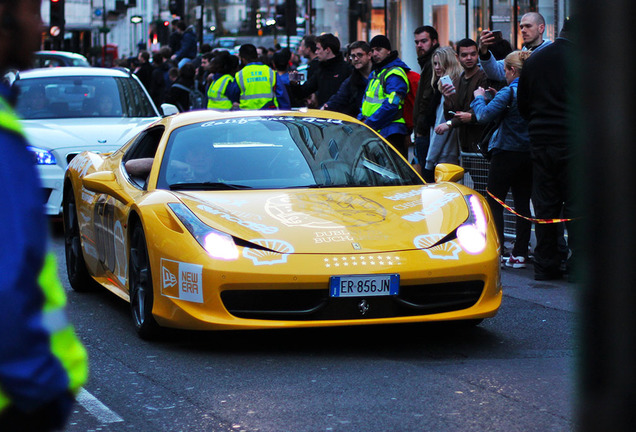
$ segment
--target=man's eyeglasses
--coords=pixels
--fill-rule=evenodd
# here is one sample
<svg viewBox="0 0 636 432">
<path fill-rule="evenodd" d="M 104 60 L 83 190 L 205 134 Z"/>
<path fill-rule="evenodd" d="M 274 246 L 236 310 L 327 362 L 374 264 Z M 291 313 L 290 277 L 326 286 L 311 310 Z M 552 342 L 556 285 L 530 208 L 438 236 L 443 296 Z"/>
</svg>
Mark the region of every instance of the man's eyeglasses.
<svg viewBox="0 0 636 432">
<path fill-rule="evenodd" d="M 355 60 L 353 59 L 358 59 L 362 58 L 365 54 L 366 53 L 351 53 L 349 57 L 351 58 L 349 59 Z"/>
</svg>

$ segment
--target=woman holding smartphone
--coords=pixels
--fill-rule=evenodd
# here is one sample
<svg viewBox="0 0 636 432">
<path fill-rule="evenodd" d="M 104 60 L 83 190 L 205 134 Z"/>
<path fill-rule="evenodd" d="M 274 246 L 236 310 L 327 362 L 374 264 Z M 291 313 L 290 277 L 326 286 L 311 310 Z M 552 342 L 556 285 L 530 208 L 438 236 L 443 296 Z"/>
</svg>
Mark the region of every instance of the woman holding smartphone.
<svg viewBox="0 0 636 432">
<path fill-rule="evenodd" d="M 502 245 L 504 240 L 503 233 L 504 224 L 503 215 L 503 208 L 490 194 L 505 202 L 508 190 L 512 190 L 515 210 L 521 215 L 530 216 L 530 203 L 532 184 L 532 163 L 530 153 L 530 142 L 527 123 L 520 115 L 517 105 L 517 86 L 524 62 L 530 55 L 531 51 L 515 51 L 505 56 L 504 69 L 507 85 L 498 91 L 492 100 L 487 103 L 485 98 L 486 90 L 481 87 L 474 91 L 474 99 L 471 106 L 479 123 L 487 123 L 494 120 L 500 119 L 499 127 L 492 137 L 488 147 L 491 155 L 487 184 L 488 200 Z M 525 268 L 528 255 L 531 225 L 527 219 L 516 217 L 516 236 L 513 249 L 508 259 L 504 260 L 508 268 Z"/>
<path fill-rule="evenodd" d="M 430 114 L 435 117 L 430 133 L 430 144 L 424 162 L 420 161 L 423 167 L 423 178 L 428 182 L 434 181 L 434 168 L 439 163 L 459 164 L 459 143 L 456 130 L 451 129 L 444 133 L 436 133 L 435 125 L 446 123 L 444 112 L 444 97 L 442 93 L 442 84 L 447 83 L 452 83 L 458 80 L 463 70 L 452 47 L 441 47 L 436 49 L 431 58 L 433 69 L 433 74 L 431 83 L 434 90 Z"/>
</svg>

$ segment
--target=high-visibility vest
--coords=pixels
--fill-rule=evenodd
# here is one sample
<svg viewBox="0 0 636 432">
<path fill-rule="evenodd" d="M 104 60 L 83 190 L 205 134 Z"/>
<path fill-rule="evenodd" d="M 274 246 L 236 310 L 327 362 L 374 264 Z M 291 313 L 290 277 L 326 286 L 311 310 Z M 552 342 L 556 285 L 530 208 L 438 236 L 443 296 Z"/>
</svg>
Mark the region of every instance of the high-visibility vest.
<svg viewBox="0 0 636 432">
<path fill-rule="evenodd" d="M 59 361 L 66 372 L 68 380 L 68 390 L 76 394 L 88 379 L 88 358 L 86 350 L 77 337 L 71 324 L 68 320 L 65 312 L 66 298 L 64 289 L 58 278 L 56 261 L 53 253 L 48 253 L 45 258 L 44 264 L 38 278 L 38 284 L 45 298 L 41 318 L 42 326 L 48 331 L 50 338 L 50 348 L 52 353 Z M 0 127 L 23 136 L 23 132 L 18 118 L 12 108 L 4 99 L 0 97 Z M 11 403 L 10 397 L 0 389 L 0 412 Z"/>
<path fill-rule="evenodd" d="M 274 87 L 276 82 L 275 72 L 268 66 L 255 64 L 251 64 L 246 66 L 236 74 L 236 80 L 240 90 L 240 109 L 244 110 L 253 109 L 260 109 L 271 102 L 278 108 Z"/>
<path fill-rule="evenodd" d="M 225 111 L 231 110 L 232 106 L 232 102 L 225 94 L 227 87 L 230 82 L 234 81 L 234 77 L 230 75 L 224 75 L 212 82 L 208 90 L 207 97 L 208 95 L 208 103 L 207 108 L 216 110 Z"/>
<path fill-rule="evenodd" d="M 382 105 L 386 99 L 393 104 L 398 97 L 395 92 L 388 94 L 385 93 L 384 86 L 387 78 L 392 75 L 397 75 L 405 81 L 407 86 L 407 95 L 409 91 L 409 81 L 403 68 L 399 67 L 392 67 L 383 70 L 377 75 L 374 73 L 368 85 L 363 99 L 361 111 L 362 115 L 367 118 L 374 114 Z M 405 123 L 403 115 L 404 98 L 399 103 L 399 109 L 392 123 Z"/>
</svg>

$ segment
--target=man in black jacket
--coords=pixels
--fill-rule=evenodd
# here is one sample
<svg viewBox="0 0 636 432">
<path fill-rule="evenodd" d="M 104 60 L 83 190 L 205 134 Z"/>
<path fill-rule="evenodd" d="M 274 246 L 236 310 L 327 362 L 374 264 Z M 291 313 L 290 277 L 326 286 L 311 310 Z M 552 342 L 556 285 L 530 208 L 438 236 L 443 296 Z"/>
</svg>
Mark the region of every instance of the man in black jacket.
<svg viewBox="0 0 636 432">
<path fill-rule="evenodd" d="M 317 107 L 322 107 L 332 95 L 336 93 L 344 80 L 350 76 L 352 67 L 344 60 L 340 50 L 340 40 L 330 32 L 317 37 L 316 44 L 316 55 L 320 62 L 316 71 L 305 83 L 301 85 L 296 80 L 292 81 L 293 76 L 290 76 L 290 89 L 292 93 L 296 98 L 303 99 L 307 97 L 312 93 L 316 93 Z"/>
<path fill-rule="evenodd" d="M 553 219 L 560 218 L 563 211 L 564 218 L 572 218 L 574 209 L 573 196 L 568 183 L 569 167 L 572 149 L 568 127 L 571 117 L 572 100 L 568 76 L 568 59 L 573 50 L 573 42 L 568 38 L 572 20 L 566 20 L 559 37 L 556 41 L 535 53 L 525 62 L 518 86 L 518 106 L 520 114 L 528 121 L 533 163 L 533 183 L 532 200 L 536 217 L 540 219 Z M 561 278 L 562 274 L 560 267 L 562 257 L 558 251 L 558 226 L 554 223 L 535 224 L 537 243 L 534 250 L 534 262 L 535 280 L 548 280 Z M 575 257 L 573 239 L 574 230 L 573 222 L 567 222 L 569 248 Z"/>
<path fill-rule="evenodd" d="M 351 44 L 349 48 L 350 52 L 350 58 L 354 68 L 351 74 L 342 84 L 336 94 L 332 95 L 330 99 L 323 105 L 322 109 L 340 112 L 356 118 L 360 112 L 362 102 L 368 82 L 369 76 L 372 70 L 373 63 L 372 62 L 370 45 L 365 41 L 356 41 Z"/>
<path fill-rule="evenodd" d="M 420 79 L 416 95 L 413 111 L 413 121 L 415 136 L 415 156 L 417 157 L 419 164 L 423 167 L 425 163 L 428 151 L 430 140 L 430 130 L 435 121 L 435 114 L 432 108 L 433 90 L 431 83 L 433 71 L 431 59 L 433 52 L 439 47 L 437 30 L 430 26 L 420 26 L 414 32 L 414 40 L 418 57 L 418 62 L 421 68 Z M 430 182 L 434 181 L 434 172 L 422 170 L 425 181 Z"/>
</svg>

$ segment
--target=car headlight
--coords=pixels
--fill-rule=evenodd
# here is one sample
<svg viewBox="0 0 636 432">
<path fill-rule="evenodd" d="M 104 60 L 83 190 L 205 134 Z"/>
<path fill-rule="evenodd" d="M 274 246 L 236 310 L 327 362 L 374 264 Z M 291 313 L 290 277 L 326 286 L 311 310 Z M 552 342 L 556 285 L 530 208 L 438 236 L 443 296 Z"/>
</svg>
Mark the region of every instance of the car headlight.
<svg viewBox="0 0 636 432">
<path fill-rule="evenodd" d="M 197 241 L 206 251 L 212 258 L 224 260 L 238 260 L 239 252 L 232 236 L 217 230 L 205 224 L 186 206 L 180 203 L 168 203 L 170 208 Z"/>
<path fill-rule="evenodd" d="M 27 150 L 31 151 L 34 154 L 36 163 L 38 165 L 55 165 L 56 161 L 55 157 L 52 152 L 44 149 L 32 146 L 27 146 Z"/>
<path fill-rule="evenodd" d="M 464 197 L 469 210 L 469 219 L 463 224 L 457 228 L 456 232 L 458 240 L 461 246 L 467 253 L 474 254 L 478 254 L 484 251 L 486 247 L 486 239 L 487 221 L 485 213 L 480 200 L 476 195 L 468 195 Z"/>
</svg>

